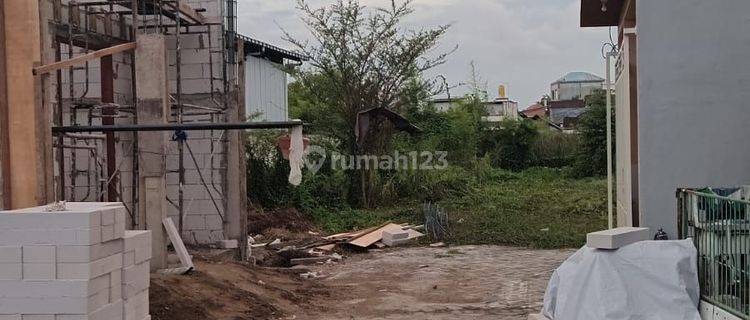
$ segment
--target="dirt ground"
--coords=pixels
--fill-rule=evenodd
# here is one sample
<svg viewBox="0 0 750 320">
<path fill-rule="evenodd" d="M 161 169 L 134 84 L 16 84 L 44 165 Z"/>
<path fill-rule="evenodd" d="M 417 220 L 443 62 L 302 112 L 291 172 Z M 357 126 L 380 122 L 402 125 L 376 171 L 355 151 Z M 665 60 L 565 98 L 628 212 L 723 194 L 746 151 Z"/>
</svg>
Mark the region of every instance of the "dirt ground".
<svg viewBox="0 0 750 320">
<path fill-rule="evenodd" d="M 526 314 L 539 312 L 546 284 L 553 270 L 573 252 L 572 250 L 534 250 L 495 246 L 462 246 L 446 248 L 411 247 L 351 255 L 342 262 L 288 269 L 255 267 L 244 264 L 229 262 L 227 258 L 206 258 L 198 255 L 196 264 L 199 272 L 186 276 L 152 276 L 151 312 L 155 320 L 196 320 L 217 319 L 224 320 L 285 319 L 410 319 L 526 319 Z M 312 271 L 321 276 L 315 279 L 302 279 L 298 274 Z"/>
<path fill-rule="evenodd" d="M 449 248 L 430 248 L 418 247 L 392 250 L 355 256 L 341 264 L 317 266 L 314 270 L 329 276 L 319 281 L 332 289 L 332 297 L 318 302 L 328 307 L 323 314 L 309 309 L 303 314 L 297 314 L 297 319 L 490 319 L 526 320 L 528 313 L 538 313 L 541 309 L 541 302 L 547 282 L 552 273 L 573 251 L 569 250 L 533 250 L 495 246 L 462 246 Z"/>
</svg>

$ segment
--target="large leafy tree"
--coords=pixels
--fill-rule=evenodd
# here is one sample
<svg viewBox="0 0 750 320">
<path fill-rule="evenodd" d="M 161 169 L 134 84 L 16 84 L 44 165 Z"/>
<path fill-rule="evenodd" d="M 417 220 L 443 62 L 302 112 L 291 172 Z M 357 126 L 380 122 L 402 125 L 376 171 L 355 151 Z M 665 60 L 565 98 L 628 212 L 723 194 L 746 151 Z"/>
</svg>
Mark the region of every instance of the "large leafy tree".
<svg viewBox="0 0 750 320">
<path fill-rule="evenodd" d="M 598 90 L 589 96 L 585 97 L 586 109 L 581 116 L 578 124 L 578 128 L 580 135 L 580 143 L 574 166 L 574 172 L 577 177 L 599 176 L 607 174 L 607 166 L 606 127 L 607 123 L 606 118 L 606 90 Z M 612 105 L 612 137 L 615 138 L 614 112 L 616 111 Z M 612 101 L 616 101 L 613 96 Z"/>
<path fill-rule="evenodd" d="M 433 81 L 422 79 L 422 73 L 443 63 L 449 52 L 429 55 L 450 26 L 444 25 L 429 29 L 410 30 L 404 27 L 404 19 L 413 13 L 412 0 L 400 2 L 392 0 L 387 8 L 369 8 L 354 0 L 337 0 L 334 4 L 320 8 L 313 8 L 306 0 L 298 0 L 297 5 L 311 34 L 311 40 L 304 41 L 287 34 L 285 38 L 310 59 L 307 67 L 295 71 L 294 75 L 301 86 L 308 88 L 315 101 L 321 105 L 326 117 L 335 118 L 326 122 L 326 132 L 341 140 L 344 151 L 355 154 L 381 153 L 390 140 L 391 127 L 383 120 L 372 122 L 366 140 L 358 142 L 355 136 L 355 126 L 359 112 L 373 108 L 386 108 L 399 111 L 403 105 L 408 104 L 409 92 L 414 91 L 416 86 L 423 90 L 431 90 Z M 368 188 L 371 172 L 360 171 L 360 198 L 362 204 L 369 205 L 369 192 Z"/>
</svg>

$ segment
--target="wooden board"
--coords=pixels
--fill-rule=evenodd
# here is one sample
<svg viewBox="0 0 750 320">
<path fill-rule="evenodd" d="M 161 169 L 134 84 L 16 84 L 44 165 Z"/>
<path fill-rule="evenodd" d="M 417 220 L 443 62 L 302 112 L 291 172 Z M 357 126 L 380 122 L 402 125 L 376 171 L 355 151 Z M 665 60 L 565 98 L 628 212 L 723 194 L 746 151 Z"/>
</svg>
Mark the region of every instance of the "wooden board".
<svg viewBox="0 0 750 320">
<path fill-rule="evenodd" d="M 52 72 L 61 69 L 66 68 L 92 60 L 118 53 L 133 50 L 137 47 L 135 42 L 130 43 L 122 44 L 96 51 L 70 59 L 34 68 L 33 71 L 34 75 L 39 75 Z"/>
<path fill-rule="evenodd" d="M 324 251 L 331 251 L 335 248 L 336 244 L 328 244 L 330 245 L 319 246 L 314 249 L 316 249 Z"/>
<path fill-rule="evenodd" d="M 397 224 L 389 223 L 371 232 L 362 235 L 356 238 L 349 241 L 348 243 L 355 246 L 366 248 L 374 244 L 382 239 L 383 231 L 401 231 L 402 227 Z"/>
<path fill-rule="evenodd" d="M 409 240 L 418 238 L 423 236 L 425 235 L 417 231 L 410 229 L 409 228 L 408 233 L 409 235 L 407 239 L 409 239 Z"/>
<path fill-rule="evenodd" d="M 163 218 L 163 224 L 179 258 L 183 266 L 190 270 L 194 270 L 194 265 L 190 256 L 180 236 L 176 227 L 175 227 L 171 218 Z"/>
</svg>

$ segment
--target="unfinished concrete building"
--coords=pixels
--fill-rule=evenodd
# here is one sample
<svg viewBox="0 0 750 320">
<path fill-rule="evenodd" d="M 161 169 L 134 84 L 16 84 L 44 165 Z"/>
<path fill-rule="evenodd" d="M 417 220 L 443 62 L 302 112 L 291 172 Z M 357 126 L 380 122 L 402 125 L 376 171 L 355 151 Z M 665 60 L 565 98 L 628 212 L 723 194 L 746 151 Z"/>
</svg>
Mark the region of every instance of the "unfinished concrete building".
<svg viewBox="0 0 750 320">
<path fill-rule="evenodd" d="M 161 217 L 171 217 L 186 243 L 203 245 L 229 239 L 238 240 L 241 256 L 245 254 L 246 186 L 243 129 L 291 128 L 302 124 L 296 121 L 246 122 L 245 57 L 271 54 L 274 62 L 283 64 L 285 59 L 301 61 L 301 56 L 238 35 L 236 29 L 236 0 L 38 0 L 28 1 L 0 0 L 0 122 L 1 206 L 6 209 L 29 207 L 57 201 L 100 201 L 123 202 L 127 210 L 127 224 L 130 229 L 161 229 Z M 154 232 L 154 251 L 166 242 L 163 232 Z M 157 254 L 151 264 L 156 268 L 166 265 Z M 260 45 L 263 52 L 245 53 L 245 49 L 256 50 Z"/>
</svg>

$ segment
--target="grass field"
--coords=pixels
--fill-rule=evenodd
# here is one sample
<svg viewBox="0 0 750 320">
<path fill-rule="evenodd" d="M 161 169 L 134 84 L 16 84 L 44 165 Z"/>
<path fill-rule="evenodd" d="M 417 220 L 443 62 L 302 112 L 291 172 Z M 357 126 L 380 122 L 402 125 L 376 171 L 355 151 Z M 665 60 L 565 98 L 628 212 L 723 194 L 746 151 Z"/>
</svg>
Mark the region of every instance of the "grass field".
<svg viewBox="0 0 750 320">
<path fill-rule="evenodd" d="M 606 180 L 597 178 L 573 179 L 559 169 L 533 168 L 519 173 L 493 169 L 491 174 L 480 177 L 473 177 L 449 196 L 438 202 L 448 213 L 450 223 L 447 241 L 452 244 L 497 244 L 539 248 L 560 248 L 579 247 L 585 243 L 585 234 L 606 228 Z M 420 202 L 405 202 L 401 201 L 389 207 L 370 210 L 336 210 L 316 209 L 312 214 L 316 223 L 327 232 L 339 232 L 370 227 L 387 221 L 423 224 L 423 215 Z"/>
</svg>

